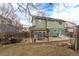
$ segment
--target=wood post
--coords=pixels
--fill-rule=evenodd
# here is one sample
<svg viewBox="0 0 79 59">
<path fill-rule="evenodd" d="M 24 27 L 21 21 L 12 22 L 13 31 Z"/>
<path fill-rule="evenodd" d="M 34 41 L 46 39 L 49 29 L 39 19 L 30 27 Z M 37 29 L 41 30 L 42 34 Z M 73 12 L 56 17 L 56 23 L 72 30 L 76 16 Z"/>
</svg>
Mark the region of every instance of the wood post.
<svg viewBox="0 0 79 59">
<path fill-rule="evenodd" d="M 33 44 L 33 31 L 31 31 L 31 36 L 32 42 Z"/>
<path fill-rule="evenodd" d="M 77 39 L 75 39 L 75 51 L 77 51 Z"/>
<path fill-rule="evenodd" d="M 47 29 L 47 37 L 49 43 L 49 29 Z"/>
<path fill-rule="evenodd" d="M 77 51 L 77 33 L 78 29 L 76 29 L 76 33 L 75 37 L 76 35 L 75 40 L 75 51 Z"/>
<path fill-rule="evenodd" d="M 36 38 L 34 38 L 34 32 L 37 31 L 46 32 L 46 36 L 44 37 L 46 37 L 48 42 L 49 42 L 49 29 L 39 29 L 41 30 L 37 29 L 35 30 L 31 30 L 31 35 L 32 43 L 35 43 L 36 42 Z"/>
</svg>

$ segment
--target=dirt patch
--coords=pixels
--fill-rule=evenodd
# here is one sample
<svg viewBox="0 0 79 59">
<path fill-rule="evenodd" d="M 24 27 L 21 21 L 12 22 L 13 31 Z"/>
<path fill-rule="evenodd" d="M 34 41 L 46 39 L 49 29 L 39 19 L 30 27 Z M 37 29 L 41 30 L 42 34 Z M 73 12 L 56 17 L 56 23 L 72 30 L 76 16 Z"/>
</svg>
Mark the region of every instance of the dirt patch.
<svg viewBox="0 0 79 59">
<path fill-rule="evenodd" d="M 8 45 L 0 46 L 0 55 L 11 56 L 78 56 L 79 54 L 78 54 L 74 51 L 68 48 L 62 47 L 58 47 L 57 44 L 59 42 L 46 42 L 44 43 L 36 43 L 22 44 L 24 43 L 20 44 L 12 44 Z"/>
</svg>

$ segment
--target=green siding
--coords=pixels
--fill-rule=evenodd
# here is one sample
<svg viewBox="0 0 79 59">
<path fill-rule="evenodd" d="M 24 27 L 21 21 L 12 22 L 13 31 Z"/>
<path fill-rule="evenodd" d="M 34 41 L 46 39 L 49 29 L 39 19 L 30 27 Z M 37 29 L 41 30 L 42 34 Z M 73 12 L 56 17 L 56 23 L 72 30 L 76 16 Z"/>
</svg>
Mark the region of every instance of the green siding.
<svg viewBox="0 0 79 59">
<path fill-rule="evenodd" d="M 33 20 L 33 25 L 35 25 L 34 29 L 38 28 L 37 29 L 41 28 L 39 29 L 44 28 L 49 28 L 50 32 L 50 36 L 59 36 L 60 32 L 62 34 L 64 34 L 64 27 L 65 23 L 61 21 L 62 23 L 63 24 L 59 24 L 59 21 L 47 21 L 46 23 L 46 20 L 43 20 L 39 19 L 35 19 L 37 20 Z M 39 20 L 40 20 L 42 21 L 40 22 Z"/>
<path fill-rule="evenodd" d="M 58 24 L 60 23 L 57 21 L 47 21 L 47 28 L 49 28 L 50 32 L 50 36 L 56 36 L 56 37 L 62 34 L 64 34 L 64 24 L 66 23 L 62 22 L 62 24 Z"/>
<path fill-rule="evenodd" d="M 52 28 L 48 29 L 50 30 L 50 36 L 60 36 L 58 35 L 64 34 L 64 29 L 60 28 Z"/>
<path fill-rule="evenodd" d="M 61 23 L 63 24 L 59 24 L 59 22 L 57 21 L 47 21 L 47 28 L 64 28 L 64 22 Z"/>
<path fill-rule="evenodd" d="M 34 24 L 35 28 L 45 28 L 46 27 L 46 23 L 45 20 L 41 20 L 41 22 L 37 19 L 33 21 L 33 26 Z"/>
<path fill-rule="evenodd" d="M 39 40 L 44 38 L 44 34 L 46 33 L 43 32 L 34 32 L 34 36 L 35 34 L 37 39 L 38 37 L 38 41 Z"/>
</svg>

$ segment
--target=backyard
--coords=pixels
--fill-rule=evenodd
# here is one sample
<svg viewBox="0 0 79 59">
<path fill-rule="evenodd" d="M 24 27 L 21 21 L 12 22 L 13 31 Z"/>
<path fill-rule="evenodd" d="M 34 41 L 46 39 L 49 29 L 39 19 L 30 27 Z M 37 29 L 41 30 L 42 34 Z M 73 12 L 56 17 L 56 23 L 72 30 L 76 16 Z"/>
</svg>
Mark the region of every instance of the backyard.
<svg viewBox="0 0 79 59">
<path fill-rule="evenodd" d="M 41 43 L 16 43 L 16 44 L 9 44 L 9 45 L 0 45 L 0 55 L 2 55 L 2 56 L 78 56 L 79 55 L 79 53 L 75 52 L 75 51 L 69 48 L 66 47 L 60 46 L 60 43 L 65 41 L 53 41 L 53 42 L 43 42 L 43 43 L 41 42 Z M 66 41 L 65 42 L 66 42 Z"/>
</svg>

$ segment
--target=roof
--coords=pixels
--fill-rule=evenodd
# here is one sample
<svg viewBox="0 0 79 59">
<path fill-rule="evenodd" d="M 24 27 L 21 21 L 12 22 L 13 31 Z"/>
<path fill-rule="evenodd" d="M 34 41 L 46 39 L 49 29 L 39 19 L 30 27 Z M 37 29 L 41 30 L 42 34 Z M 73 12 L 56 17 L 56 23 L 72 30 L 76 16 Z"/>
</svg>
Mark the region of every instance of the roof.
<svg viewBox="0 0 79 59">
<path fill-rule="evenodd" d="M 58 21 L 67 22 L 65 20 L 53 18 L 49 17 L 37 16 L 33 16 L 33 18 L 44 20 L 54 21 Z"/>
<path fill-rule="evenodd" d="M 79 25 L 75 26 L 78 28 L 79 28 Z"/>
<path fill-rule="evenodd" d="M 75 23 L 68 21 L 60 19 L 48 17 L 38 16 L 31 16 L 37 19 L 45 20 L 54 21 L 59 21 L 66 22 L 76 25 Z"/>
</svg>

